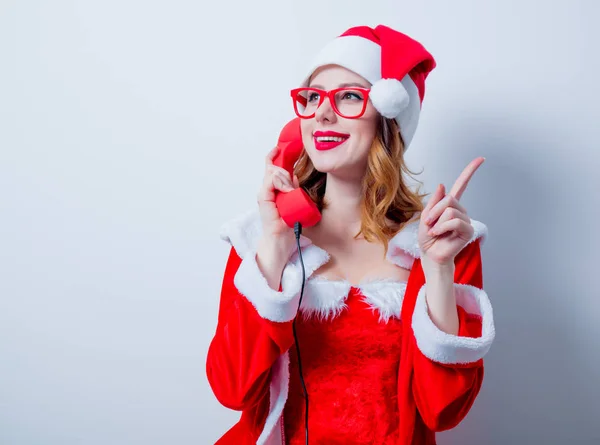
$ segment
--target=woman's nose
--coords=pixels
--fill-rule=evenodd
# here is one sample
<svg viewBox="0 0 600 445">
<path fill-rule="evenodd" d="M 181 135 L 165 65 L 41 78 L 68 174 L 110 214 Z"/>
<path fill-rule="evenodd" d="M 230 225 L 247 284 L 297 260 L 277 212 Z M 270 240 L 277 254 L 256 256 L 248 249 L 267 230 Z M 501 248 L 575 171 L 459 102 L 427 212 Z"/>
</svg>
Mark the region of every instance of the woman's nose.
<svg viewBox="0 0 600 445">
<path fill-rule="evenodd" d="M 315 113 L 315 119 L 319 122 L 326 120 L 331 122 L 336 119 L 336 115 L 331 104 L 329 97 L 325 97 L 322 104 L 318 107 Z"/>
</svg>

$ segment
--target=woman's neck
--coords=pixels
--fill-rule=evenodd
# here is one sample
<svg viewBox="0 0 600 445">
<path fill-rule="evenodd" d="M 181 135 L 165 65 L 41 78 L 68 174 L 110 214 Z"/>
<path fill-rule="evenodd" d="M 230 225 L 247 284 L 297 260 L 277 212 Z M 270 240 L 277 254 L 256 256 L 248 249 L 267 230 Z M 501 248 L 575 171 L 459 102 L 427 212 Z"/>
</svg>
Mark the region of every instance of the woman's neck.
<svg viewBox="0 0 600 445">
<path fill-rule="evenodd" d="M 361 224 L 362 180 L 342 178 L 328 174 L 327 177 L 324 197 L 327 204 L 327 208 L 323 210 L 321 224 L 331 231 L 340 234 L 345 234 L 353 236 L 360 230 Z"/>
</svg>

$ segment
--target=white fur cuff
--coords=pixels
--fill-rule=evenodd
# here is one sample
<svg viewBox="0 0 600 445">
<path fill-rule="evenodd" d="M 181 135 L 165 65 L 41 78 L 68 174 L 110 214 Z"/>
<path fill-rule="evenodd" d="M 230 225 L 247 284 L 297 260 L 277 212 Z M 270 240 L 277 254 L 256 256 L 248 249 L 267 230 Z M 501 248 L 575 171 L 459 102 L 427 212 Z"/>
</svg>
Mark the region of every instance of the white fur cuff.
<svg viewBox="0 0 600 445">
<path fill-rule="evenodd" d="M 441 331 L 433 322 L 429 316 L 426 300 L 426 284 L 422 286 L 418 294 L 412 321 L 412 326 L 418 347 L 425 356 L 436 362 L 446 364 L 459 364 L 472 363 L 484 357 L 490 348 L 495 336 L 495 332 L 492 307 L 486 292 L 474 286 L 463 284 L 454 283 L 456 303 L 464 308 L 466 312 L 482 316 L 482 337 L 475 338 L 452 335 Z"/>
<path fill-rule="evenodd" d="M 286 322 L 292 320 L 295 316 L 297 312 L 301 285 L 301 279 L 291 279 L 281 280 L 284 284 L 282 288 L 282 292 L 275 291 L 269 286 L 266 279 L 260 270 L 256 261 L 256 254 L 253 252 L 249 252 L 243 259 L 234 278 L 234 283 L 239 292 L 247 298 L 253 305 L 261 317 L 276 322 Z M 284 271 L 284 275 L 296 275 L 292 269 L 295 269 L 294 265 L 288 264 Z"/>
</svg>

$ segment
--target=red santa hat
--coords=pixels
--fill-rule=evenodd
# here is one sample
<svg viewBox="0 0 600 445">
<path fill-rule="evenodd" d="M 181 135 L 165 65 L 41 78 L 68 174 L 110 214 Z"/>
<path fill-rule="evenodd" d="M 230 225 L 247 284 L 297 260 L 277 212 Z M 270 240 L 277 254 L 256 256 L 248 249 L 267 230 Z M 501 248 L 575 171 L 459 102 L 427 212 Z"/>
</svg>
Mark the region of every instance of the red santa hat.
<svg viewBox="0 0 600 445">
<path fill-rule="evenodd" d="M 416 131 L 425 91 L 425 79 L 436 66 L 436 62 L 423 45 L 406 35 L 384 25 L 379 25 L 374 28 L 363 26 L 352 27 L 326 45 L 313 60 L 308 70 L 308 74 L 301 86 L 307 86 L 311 76 L 318 67 L 330 64 L 340 65 L 360 75 L 372 84 L 369 97 L 374 107 L 385 117 L 394 119 L 398 122 L 406 150 L 410 144 Z"/>
</svg>

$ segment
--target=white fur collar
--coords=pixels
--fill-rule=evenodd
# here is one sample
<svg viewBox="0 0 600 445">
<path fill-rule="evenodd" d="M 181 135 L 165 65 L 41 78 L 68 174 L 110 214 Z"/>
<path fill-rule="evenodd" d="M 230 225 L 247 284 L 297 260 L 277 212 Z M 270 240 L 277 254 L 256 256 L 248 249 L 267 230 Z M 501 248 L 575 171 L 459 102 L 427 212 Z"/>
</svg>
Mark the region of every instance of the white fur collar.
<svg viewBox="0 0 600 445">
<path fill-rule="evenodd" d="M 235 249 L 238 255 L 242 258 L 249 252 L 256 252 L 257 244 L 262 234 L 262 225 L 259 214 L 257 209 L 252 209 L 236 216 L 224 223 L 220 229 L 220 238 L 230 243 Z M 312 244 L 311 240 L 300 234 L 300 245 L 303 247 Z"/>
<path fill-rule="evenodd" d="M 334 318 L 347 308 L 346 301 L 352 284 L 346 280 L 333 280 L 318 276 L 312 276 L 306 283 L 301 308 L 303 315 L 307 318 L 315 317 L 321 321 Z M 394 317 L 399 319 L 405 290 L 407 283 L 389 279 L 368 280 L 357 286 L 363 296 L 363 301 L 373 309 L 379 311 L 379 322 L 387 322 L 390 318 Z"/>
</svg>

